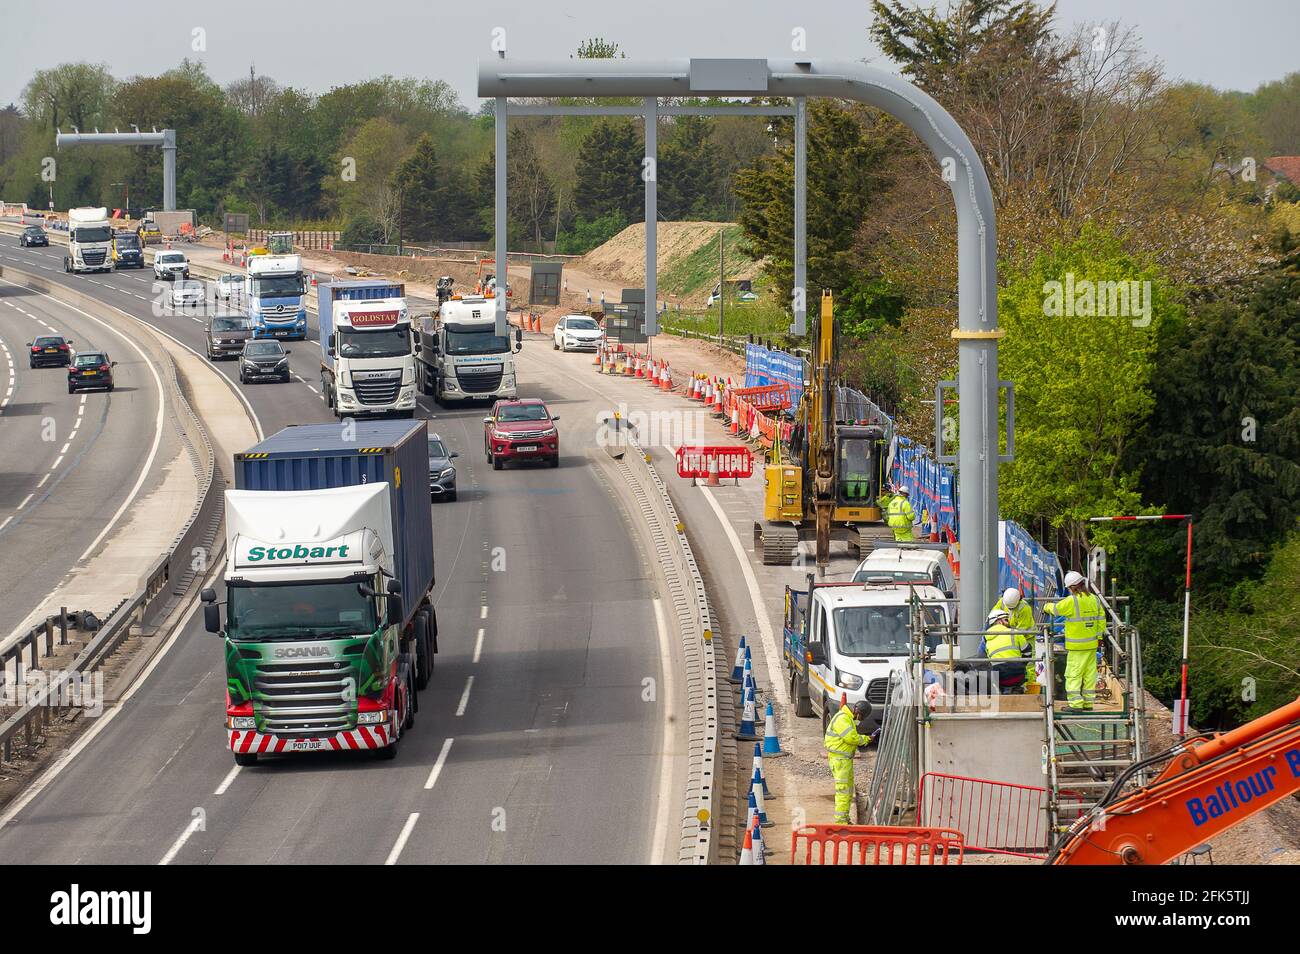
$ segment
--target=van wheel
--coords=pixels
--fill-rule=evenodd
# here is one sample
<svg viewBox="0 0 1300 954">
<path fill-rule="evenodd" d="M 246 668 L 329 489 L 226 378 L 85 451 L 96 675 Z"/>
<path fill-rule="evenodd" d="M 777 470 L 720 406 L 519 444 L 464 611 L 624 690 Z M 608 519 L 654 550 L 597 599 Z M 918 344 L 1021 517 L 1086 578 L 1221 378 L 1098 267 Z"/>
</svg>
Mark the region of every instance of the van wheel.
<svg viewBox="0 0 1300 954">
<path fill-rule="evenodd" d="M 243 767 L 251 766 L 257 763 L 258 757 L 256 753 L 243 753 L 235 752 L 234 758 L 236 765 Z"/>
<path fill-rule="evenodd" d="M 813 712 L 810 698 L 800 685 L 799 675 L 796 669 L 792 674 L 790 687 L 791 697 L 794 702 L 794 710 L 797 717 L 806 718 L 813 716 Z"/>
<path fill-rule="evenodd" d="M 829 727 L 830 719 L 831 703 L 828 697 L 823 699 L 823 708 L 821 714 L 821 726 L 823 737 Z"/>
</svg>

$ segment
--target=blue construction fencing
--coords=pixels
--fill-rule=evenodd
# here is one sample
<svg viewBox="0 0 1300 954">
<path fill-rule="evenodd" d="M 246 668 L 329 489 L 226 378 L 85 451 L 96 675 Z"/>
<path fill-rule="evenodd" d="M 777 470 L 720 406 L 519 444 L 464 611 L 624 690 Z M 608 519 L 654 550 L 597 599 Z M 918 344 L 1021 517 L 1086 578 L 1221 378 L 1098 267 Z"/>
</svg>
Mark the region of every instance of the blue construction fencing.
<svg viewBox="0 0 1300 954">
<path fill-rule="evenodd" d="M 792 407 L 797 407 L 803 392 L 803 383 L 806 378 L 806 364 L 803 358 L 779 350 L 771 349 L 758 344 L 750 343 L 746 345 L 746 366 L 745 387 L 752 387 L 783 383 L 790 385 Z"/>
</svg>

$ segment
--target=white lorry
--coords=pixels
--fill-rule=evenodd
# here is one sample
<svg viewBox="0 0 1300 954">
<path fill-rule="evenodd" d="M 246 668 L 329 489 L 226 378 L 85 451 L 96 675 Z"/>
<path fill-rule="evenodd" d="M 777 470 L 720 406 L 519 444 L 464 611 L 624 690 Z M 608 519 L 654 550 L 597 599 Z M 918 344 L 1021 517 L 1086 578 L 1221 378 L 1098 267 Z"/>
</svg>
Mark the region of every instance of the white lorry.
<svg viewBox="0 0 1300 954">
<path fill-rule="evenodd" d="M 249 259 L 245 288 L 247 315 L 255 338 L 280 338 L 305 340 L 307 332 L 305 281 L 300 255 L 267 256 L 259 255 Z"/>
<path fill-rule="evenodd" d="M 105 207 L 91 208 L 74 208 L 68 212 L 69 244 L 64 259 L 64 272 L 112 271 L 114 267 L 112 249 L 114 229 Z"/>
<path fill-rule="evenodd" d="M 439 404 L 468 400 L 516 399 L 518 393 L 514 355 L 522 346 L 522 331 L 516 328 L 513 343 L 509 336 L 498 336 L 495 331 L 495 304 L 492 298 L 482 296 L 453 298 L 441 304 L 437 317 L 425 319 L 419 330 L 419 345 L 417 383 L 422 393 L 434 395 Z"/>
<path fill-rule="evenodd" d="M 401 296 L 404 286 L 382 282 L 352 281 L 320 285 L 318 320 L 322 342 L 321 387 L 325 402 L 337 418 L 386 415 L 413 417 L 416 409 L 415 370 L 415 340 L 405 298 Z M 385 293 L 394 297 L 370 297 L 375 293 Z"/>
<path fill-rule="evenodd" d="M 950 621 L 953 602 L 934 586 L 891 582 L 888 577 L 874 577 L 863 583 L 816 583 L 810 578 L 806 591 L 787 586 L 783 646 L 796 715 L 821 717 L 824 729 L 845 697 L 849 705 L 865 700 L 873 706 L 868 722 L 872 726 L 879 726 L 892 681 L 909 664 L 913 638 L 911 627 L 914 606 L 927 627 L 926 650 L 938 653 L 941 641 L 939 634 Z"/>
</svg>

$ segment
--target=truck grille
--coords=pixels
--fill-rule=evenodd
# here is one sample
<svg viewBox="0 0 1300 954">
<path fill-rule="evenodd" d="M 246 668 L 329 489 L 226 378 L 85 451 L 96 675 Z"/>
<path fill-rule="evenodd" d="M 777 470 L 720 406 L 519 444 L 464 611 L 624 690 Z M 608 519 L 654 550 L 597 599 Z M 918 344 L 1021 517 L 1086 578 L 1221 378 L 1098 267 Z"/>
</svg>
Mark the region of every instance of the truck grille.
<svg viewBox="0 0 1300 954">
<path fill-rule="evenodd" d="M 102 265 L 105 261 L 106 254 L 103 250 L 97 251 L 88 251 L 82 251 L 82 261 L 87 265 Z"/>
<path fill-rule="evenodd" d="M 367 379 L 360 379 L 354 374 L 353 378 L 354 388 L 358 399 L 361 404 L 374 406 L 391 404 L 396 401 L 401 385 L 401 377 L 399 372 L 390 377 L 375 377 Z"/>
<path fill-rule="evenodd" d="M 314 736 L 331 734 L 349 729 L 355 702 L 346 700 L 347 695 L 356 695 L 350 670 L 344 663 L 296 660 L 283 663 L 264 662 L 259 664 L 254 682 L 254 696 L 265 721 L 265 731 L 284 736 Z"/>
<path fill-rule="evenodd" d="M 500 369 L 485 373 L 467 373 L 463 371 L 458 371 L 458 380 L 464 393 L 490 393 L 499 389 L 504 372 Z"/>
<path fill-rule="evenodd" d="M 882 706 L 886 704 L 889 694 L 890 679 L 887 677 L 882 677 L 871 680 L 868 686 L 866 697 L 869 702 L 874 706 Z"/>
</svg>

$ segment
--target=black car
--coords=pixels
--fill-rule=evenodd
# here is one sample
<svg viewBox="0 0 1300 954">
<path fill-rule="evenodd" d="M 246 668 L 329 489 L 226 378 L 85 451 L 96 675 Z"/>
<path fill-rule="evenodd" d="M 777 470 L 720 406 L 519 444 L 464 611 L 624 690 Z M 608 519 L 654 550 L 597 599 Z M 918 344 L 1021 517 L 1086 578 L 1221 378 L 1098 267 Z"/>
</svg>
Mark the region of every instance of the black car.
<svg viewBox="0 0 1300 954">
<path fill-rule="evenodd" d="M 76 354 L 68 368 L 68 393 L 72 394 L 79 390 L 90 388 L 103 388 L 111 392 L 114 388 L 112 368 L 117 364 L 111 360 L 105 351 L 83 351 Z"/>
<path fill-rule="evenodd" d="M 428 439 L 429 472 L 431 492 L 431 499 L 445 499 L 454 502 L 457 498 L 456 471 L 451 459 L 460 456 L 455 452 L 449 452 L 438 434 L 429 434 Z"/>
<path fill-rule="evenodd" d="M 28 342 L 29 352 L 29 364 L 30 368 L 66 366 L 70 364 L 72 355 L 71 346 L 73 342 L 58 335 L 37 337 L 33 342 Z"/>
<path fill-rule="evenodd" d="M 289 351 L 285 350 L 279 341 L 273 339 L 247 340 L 240 356 L 239 374 L 241 383 L 263 380 L 277 380 L 281 382 L 288 382 L 290 378 L 289 363 Z"/>
<path fill-rule="evenodd" d="M 144 268 L 145 262 L 142 248 L 139 237 L 135 232 L 127 231 L 116 231 L 113 238 L 113 257 L 117 268 Z"/>
<path fill-rule="evenodd" d="M 20 247 L 42 246 L 49 247 L 49 239 L 44 229 L 38 226 L 28 226 L 21 232 L 19 243 Z"/>
</svg>

